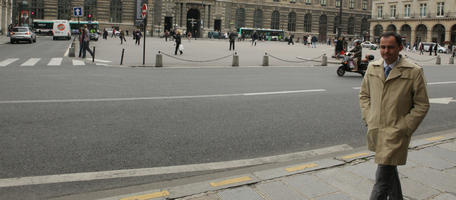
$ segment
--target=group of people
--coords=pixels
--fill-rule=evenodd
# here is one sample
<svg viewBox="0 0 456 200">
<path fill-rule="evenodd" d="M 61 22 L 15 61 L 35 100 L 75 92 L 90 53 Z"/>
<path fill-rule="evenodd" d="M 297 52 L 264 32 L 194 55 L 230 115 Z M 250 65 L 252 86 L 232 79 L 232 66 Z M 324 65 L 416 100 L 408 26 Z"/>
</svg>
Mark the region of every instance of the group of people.
<svg viewBox="0 0 456 200">
<path fill-rule="evenodd" d="M 117 34 L 118 35 L 121 43 L 122 44 L 127 41 L 125 37 L 129 35 L 129 31 L 127 30 L 121 30 L 123 29 L 116 30 L 116 28 L 113 28 L 112 31 L 111 38 L 117 38 Z M 140 39 L 142 38 L 142 34 L 140 30 L 136 29 L 137 30 L 134 30 L 132 34 L 135 41 L 135 44 L 140 45 Z M 106 28 L 103 31 L 103 39 L 107 40 L 109 34 Z"/>
<path fill-rule="evenodd" d="M 79 58 L 86 58 L 86 52 L 88 51 L 93 58 L 94 56 L 94 54 L 90 48 L 89 44 L 90 42 L 90 36 L 89 31 L 87 27 L 88 26 L 84 24 L 84 26 L 80 29 L 79 34 L 79 38 L 78 36 L 80 49 L 79 52 Z"/>
</svg>

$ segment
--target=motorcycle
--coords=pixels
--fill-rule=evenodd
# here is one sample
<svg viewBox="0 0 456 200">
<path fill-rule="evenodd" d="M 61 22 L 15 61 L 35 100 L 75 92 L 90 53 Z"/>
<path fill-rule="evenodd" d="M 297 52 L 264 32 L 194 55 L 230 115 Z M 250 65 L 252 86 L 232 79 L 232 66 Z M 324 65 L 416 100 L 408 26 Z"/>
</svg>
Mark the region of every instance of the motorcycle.
<svg viewBox="0 0 456 200">
<path fill-rule="evenodd" d="M 342 76 L 347 72 L 360 73 L 363 77 L 367 69 L 368 65 L 370 61 L 374 60 L 374 56 L 372 55 L 368 55 L 364 58 L 366 59 L 362 59 L 358 67 L 358 69 L 357 71 L 353 71 L 354 67 L 355 67 L 353 61 L 352 55 L 350 52 L 346 52 L 343 59 L 342 64 L 337 70 L 337 74 L 338 76 Z"/>
</svg>

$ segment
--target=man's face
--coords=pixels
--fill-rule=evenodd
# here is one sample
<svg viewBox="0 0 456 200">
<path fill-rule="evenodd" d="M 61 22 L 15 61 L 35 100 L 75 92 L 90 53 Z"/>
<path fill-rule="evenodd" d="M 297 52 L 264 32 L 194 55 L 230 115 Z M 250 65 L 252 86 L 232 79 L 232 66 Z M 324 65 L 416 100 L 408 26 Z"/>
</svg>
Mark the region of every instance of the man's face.
<svg viewBox="0 0 456 200">
<path fill-rule="evenodd" d="M 380 41 L 380 52 L 382 57 L 385 61 L 387 64 L 391 64 L 395 62 L 397 59 L 399 55 L 399 53 L 403 48 L 403 46 L 402 45 L 398 45 L 395 39 L 395 37 L 391 36 L 387 37 L 382 37 Z"/>
</svg>

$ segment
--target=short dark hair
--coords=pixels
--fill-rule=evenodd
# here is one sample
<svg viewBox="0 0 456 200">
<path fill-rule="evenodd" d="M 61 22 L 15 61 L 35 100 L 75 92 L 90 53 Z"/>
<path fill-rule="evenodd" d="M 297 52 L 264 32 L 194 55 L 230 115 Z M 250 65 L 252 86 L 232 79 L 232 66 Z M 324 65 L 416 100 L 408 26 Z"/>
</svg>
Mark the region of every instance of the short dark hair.
<svg viewBox="0 0 456 200">
<path fill-rule="evenodd" d="M 394 32 L 386 32 L 382 34 L 381 37 L 381 38 L 385 38 L 393 36 L 395 38 L 396 42 L 399 45 L 397 46 L 401 46 L 402 44 L 402 38 L 398 33 Z"/>
</svg>

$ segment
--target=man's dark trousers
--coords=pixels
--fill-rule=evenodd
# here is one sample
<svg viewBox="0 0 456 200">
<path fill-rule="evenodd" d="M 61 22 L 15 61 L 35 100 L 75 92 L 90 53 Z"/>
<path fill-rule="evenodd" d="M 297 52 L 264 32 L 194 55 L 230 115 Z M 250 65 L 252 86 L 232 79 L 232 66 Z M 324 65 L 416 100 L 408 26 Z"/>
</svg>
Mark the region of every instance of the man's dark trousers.
<svg viewBox="0 0 456 200">
<path fill-rule="evenodd" d="M 229 50 L 231 51 L 231 49 L 235 50 L 235 41 L 230 41 L 230 46 Z"/>
<path fill-rule="evenodd" d="M 177 53 L 179 49 L 179 47 L 181 43 L 176 43 L 175 54 L 176 56 L 177 54 Z"/>
<path fill-rule="evenodd" d="M 385 165 L 380 165 L 379 163 L 376 173 L 376 182 L 374 186 L 369 200 L 403 200 L 402 192 L 398 173 L 397 166 Z"/>
</svg>

